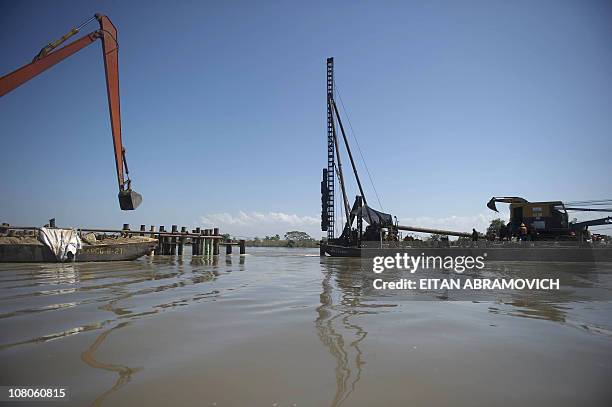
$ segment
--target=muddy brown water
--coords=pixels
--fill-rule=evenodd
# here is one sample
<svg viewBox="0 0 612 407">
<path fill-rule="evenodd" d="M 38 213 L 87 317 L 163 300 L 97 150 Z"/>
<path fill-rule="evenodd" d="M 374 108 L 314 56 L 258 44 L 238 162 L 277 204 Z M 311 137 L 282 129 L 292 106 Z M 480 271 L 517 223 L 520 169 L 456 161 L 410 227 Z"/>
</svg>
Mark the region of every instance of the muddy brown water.
<svg viewBox="0 0 612 407">
<path fill-rule="evenodd" d="M 460 406 L 523 405 L 552 406 L 612 406 L 612 301 L 601 297 L 601 292 L 612 292 L 612 264 L 526 265 L 533 270 L 558 266 L 576 274 L 563 294 L 542 296 L 532 292 L 520 292 L 502 301 L 411 301 L 400 294 L 367 289 L 370 280 L 359 268 L 359 259 L 320 258 L 316 249 L 249 248 L 248 256 L 220 256 L 215 260 L 154 257 L 133 262 L 57 264 L 0 264 L 0 385 L 69 386 L 70 400 L 64 403 L 20 402 L 15 405 L 126 406 Z M 597 288 L 598 297 L 589 298 L 589 288 Z"/>
</svg>

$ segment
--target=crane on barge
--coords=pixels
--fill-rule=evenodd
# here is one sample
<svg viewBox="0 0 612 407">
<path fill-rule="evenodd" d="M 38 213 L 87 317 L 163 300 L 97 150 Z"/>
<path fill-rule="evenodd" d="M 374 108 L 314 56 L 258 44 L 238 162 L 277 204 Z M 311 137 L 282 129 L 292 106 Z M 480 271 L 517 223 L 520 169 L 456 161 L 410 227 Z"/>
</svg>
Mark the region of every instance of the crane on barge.
<svg viewBox="0 0 612 407">
<path fill-rule="evenodd" d="M 327 232 L 327 240 L 320 243 L 320 255 L 328 254 L 332 256 L 359 256 L 362 241 L 377 241 L 382 236 L 382 232 L 385 228 L 391 236 L 396 236 L 399 230 L 465 237 L 471 237 L 470 233 L 401 225 L 393 221 L 393 216 L 374 209 L 369 206 L 365 194 L 334 95 L 334 58 L 327 58 L 327 167 L 323 169 L 321 185 L 321 230 Z M 336 126 L 337 122 L 359 192 L 352 206 L 349 203 L 344 175 Z M 346 219 L 339 237 L 335 236 L 336 225 L 335 210 L 335 193 L 336 175 L 341 190 L 342 200 L 342 210 Z M 363 224 L 364 220 L 368 225 L 364 231 Z"/>
<path fill-rule="evenodd" d="M 582 212 L 612 212 L 612 199 L 568 202 L 558 201 L 545 201 L 531 202 L 521 197 L 511 196 L 503 197 L 492 197 L 487 204 L 488 209 L 498 212 L 496 203 L 504 203 L 509 204 L 510 214 L 510 219 L 507 225 L 505 235 L 510 236 L 516 234 L 521 224 L 525 225 L 540 239 L 577 239 L 582 240 L 587 233 L 590 226 L 600 226 L 612 224 L 612 216 L 580 222 L 571 222 L 567 211 Z"/>
<path fill-rule="evenodd" d="M 142 201 L 142 196 L 132 189 L 126 157 L 126 151 L 122 143 L 118 67 L 118 51 L 117 30 L 108 17 L 100 14 L 95 15 L 56 40 L 43 47 L 31 62 L 4 76 L 0 77 L 0 98 L 26 82 L 70 56 L 100 39 L 102 43 L 102 49 L 105 71 L 109 109 L 117 177 L 119 190 L 118 198 L 121 210 L 134 210 Z M 75 35 L 85 26 L 94 20 L 98 20 L 99 28 L 80 38 L 58 49 L 58 47 Z"/>
</svg>

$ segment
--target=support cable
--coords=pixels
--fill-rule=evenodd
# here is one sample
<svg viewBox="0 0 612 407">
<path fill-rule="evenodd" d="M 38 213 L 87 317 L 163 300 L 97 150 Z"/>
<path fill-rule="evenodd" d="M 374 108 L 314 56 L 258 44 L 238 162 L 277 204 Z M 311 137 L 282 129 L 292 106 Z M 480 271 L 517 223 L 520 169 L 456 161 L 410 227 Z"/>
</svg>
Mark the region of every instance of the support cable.
<svg viewBox="0 0 612 407">
<path fill-rule="evenodd" d="M 342 107 L 342 109 L 347 118 L 347 121 L 351 130 L 353 140 L 355 141 L 357 147 L 363 163 L 365 169 L 376 197 L 381 209 L 384 211 L 384 208 L 382 204 L 377 191 L 374 184 L 373 179 L 370 172 L 361 149 L 355 132 L 353 127 L 347 110 L 344 104 L 337 84 L 334 78 L 334 90 L 337 95 Z"/>
</svg>

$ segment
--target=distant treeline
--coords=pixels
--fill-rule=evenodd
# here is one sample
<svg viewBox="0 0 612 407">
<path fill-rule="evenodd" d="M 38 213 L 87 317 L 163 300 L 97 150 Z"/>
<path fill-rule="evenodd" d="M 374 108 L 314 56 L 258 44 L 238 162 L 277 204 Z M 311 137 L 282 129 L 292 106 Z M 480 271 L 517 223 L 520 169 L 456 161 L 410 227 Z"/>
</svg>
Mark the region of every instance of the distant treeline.
<svg viewBox="0 0 612 407">
<path fill-rule="evenodd" d="M 255 247 L 283 247 L 310 248 L 314 248 L 318 247 L 318 242 L 314 240 L 306 241 L 298 241 L 286 240 L 283 239 L 275 241 L 253 240 L 246 240 L 246 246 Z"/>
<path fill-rule="evenodd" d="M 273 236 L 266 236 L 263 238 L 256 237 L 246 241 L 246 246 L 257 247 L 288 247 L 311 248 L 318 247 L 317 241 L 304 232 L 298 231 L 290 231 L 285 234 L 283 239 L 277 234 Z"/>
</svg>

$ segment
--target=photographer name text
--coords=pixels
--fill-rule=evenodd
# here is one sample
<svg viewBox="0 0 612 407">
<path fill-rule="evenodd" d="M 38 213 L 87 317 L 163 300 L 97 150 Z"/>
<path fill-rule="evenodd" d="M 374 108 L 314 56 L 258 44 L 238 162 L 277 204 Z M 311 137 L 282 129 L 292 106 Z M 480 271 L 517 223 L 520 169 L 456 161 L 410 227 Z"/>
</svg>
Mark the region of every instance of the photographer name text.
<svg viewBox="0 0 612 407">
<path fill-rule="evenodd" d="M 560 286 L 559 279 L 501 279 L 473 278 L 469 279 L 449 278 L 442 279 L 434 278 L 404 279 L 406 278 L 393 281 L 388 281 L 378 278 L 373 281 L 373 287 L 378 290 L 485 290 L 559 290 Z"/>
</svg>

